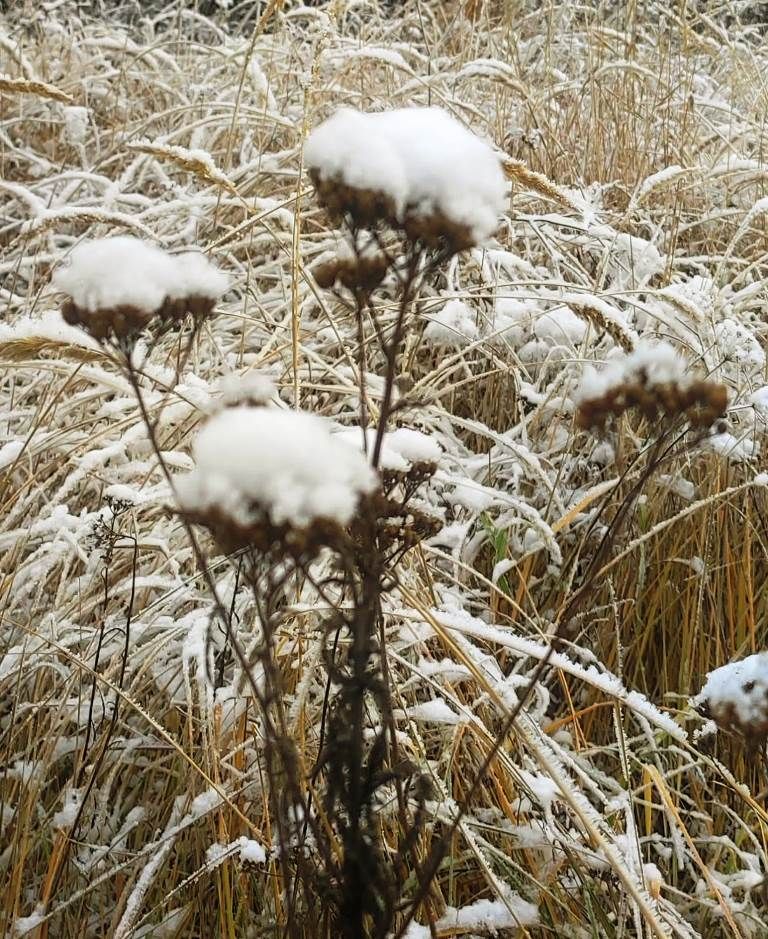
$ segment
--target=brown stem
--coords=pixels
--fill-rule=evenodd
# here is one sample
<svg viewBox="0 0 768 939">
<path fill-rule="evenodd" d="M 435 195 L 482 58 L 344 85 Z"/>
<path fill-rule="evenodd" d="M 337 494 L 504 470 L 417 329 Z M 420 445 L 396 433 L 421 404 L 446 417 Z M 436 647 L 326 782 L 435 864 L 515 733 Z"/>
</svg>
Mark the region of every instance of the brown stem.
<svg viewBox="0 0 768 939">
<path fill-rule="evenodd" d="M 404 334 L 408 311 L 415 294 L 415 283 L 423 252 L 414 248 L 409 259 L 407 274 L 404 282 L 392 339 L 385 350 L 386 365 L 385 382 L 376 437 L 371 461 L 374 468 L 379 468 L 384 435 L 392 408 L 392 401 L 398 361 L 398 353 Z"/>
</svg>

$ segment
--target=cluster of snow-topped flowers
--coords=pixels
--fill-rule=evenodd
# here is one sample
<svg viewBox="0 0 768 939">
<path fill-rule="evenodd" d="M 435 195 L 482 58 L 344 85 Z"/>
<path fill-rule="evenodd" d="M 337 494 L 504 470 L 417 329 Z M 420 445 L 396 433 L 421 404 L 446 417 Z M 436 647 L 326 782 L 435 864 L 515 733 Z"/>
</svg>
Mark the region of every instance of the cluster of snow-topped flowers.
<svg viewBox="0 0 768 939">
<path fill-rule="evenodd" d="M 364 497 L 378 489 L 378 478 L 360 451 L 335 438 L 324 418 L 307 413 L 264 407 L 237 406 L 226 409 L 209 420 L 194 442 L 195 471 L 178 480 L 177 491 L 182 512 L 208 526 L 225 542 L 258 543 L 265 547 L 274 539 L 289 532 L 310 531 L 322 538 L 349 524 Z"/>
<path fill-rule="evenodd" d="M 402 229 L 413 240 L 458 251 L 478 243 L 492 234 L 505 203 L 507 187 L 500 160 L 492 146 L 473 134 L 442 109 L 433 107 L 400 109 L 378 113 L 365 113 L 344 107 L 313 131 L 305 146 L 305 161 L 322 203 L 335 215 L 347 215 L 360 227 L 374 227 L 383 222 Z"/>
<path fill-rule="evenodd" d="M 52 279 L 53 287 L 69 297 L 61 312 L 68 323 L 81 326 L 98 340 L 112 335 L 121 337 L 141 331 L 155 316 L 168 320 L 180 320 L 188 314 L 200 317 L 210 314 L 215 303 L 227 289 L 228 278 L 200 253 L 192 252 L 172 255 L 133 236 L 116 236 L 83 242 L 73 249 L 65 266 L 58 268 Z"/>
<path fill-rule="evenodd" d="M 760 652 L 741 660 L 728 663 L 709 673 L 702 689 L 692 702 L 694 706 L 705 711 L 719 727 L 741 733 L 752 747 L 763 745 L 768 737 L 768 652 Z"/>
<path fill-rule="evenodd" d="M 631 354 L 613 361 L 599 373 L 591 366 L 585 370 L 579 390 L 577 418 L 582 427 L 604 427 L 608 420 L 619 416 L 631 408 L 637 408 L 647 419 L 654 420 L 660 416 L 670 419 L 683 415 L 694 427 L 708 428 L 724 415 L 727 407 L 727 390 L 723 384 L 695 378 L 689 374 L 687 361 L 669 344 L 640 342 Z"/>
</svg>

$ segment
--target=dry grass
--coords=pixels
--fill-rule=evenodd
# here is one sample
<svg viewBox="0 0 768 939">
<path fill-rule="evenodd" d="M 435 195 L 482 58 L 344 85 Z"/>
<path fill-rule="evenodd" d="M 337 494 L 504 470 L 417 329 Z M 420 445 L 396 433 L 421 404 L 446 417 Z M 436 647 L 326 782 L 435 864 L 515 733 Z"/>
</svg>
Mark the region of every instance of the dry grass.
<svg viewBox="0 0 768 939">
<path fill-rule="evenodd" d="M 147 370 L 145 389 L 170 465 L 185 469 L 191 437 L 230 372 L 270 369 L 286 401 L 355 424 L 359 397 L 353 324 L 312 281 L 309 268 L 338 244 L 302 173 L 302 133 L 341 103 L 367 108 L 432 102 L 449 109 L 508 153 L 513 190 L 497 253 L 471 252 L 430 285 L 420 311 L 424 318 L 450 292 L 473 308 L 484 338 L 457 351 L 429 348 L 417 329 L 406 342 L 407 377 L 417 403 L 402 420 L 436 434 L 447 454 L 432 496 L 464 536 L 411 554 L 387 613 L 398 708 L 441 696 L 466 719 L 453 726 L 402 717 L 402 755 L 432 772 L 437 820 L 467 791 L 513 700 L 598 545 L 588 527 L 605 499 L 609 519 L 638 480 L 650 428 L 625 418 L 610 438 L 615 460 L 598 457 L 599 440 L 574 426 L 572 396 L 583 368 L 646 336 L 664 336 L 731 391 L 730 427 L 739 452 L 681 447 L 644 491 L 568 641 L 483 781 L 419 919 L 511 888 L 539 906 L 541 923 L 521 936 L 768 936 L 761 883 L 766 864 L 765 768 L 738 741 L 695 739 L 698 722 L 687 703 L 709 669 L 766 646 L 768 514 L 764 487 L 754 484 L 766 419 L 749 397 L 766 383 L 765 119 L 767 46 L 758 30 L 681 6 L 629 4 L 607 9 L 518 2 L 406 3 L 387 17 L 375 4 L 334 1 L 318 10 L 271 2 L 232 39 L 200 17 L 173 10 L 131 33 L 102 18 L 68 18 L 66 9 L 0 25 L 0 363 L 0 506 L 0 825 L 0 934 L 47 937 L 278 936 L 284 907 L 275 862 L 248 870 L 235 857 L 206 862 L 206 850 L 245 835 L 270 843 L 253 706 L 236 679 L 181 526 L 166 510 L 167 489 L 149 453 L 135 400 L 108 358 L 75 332 L 51 324 L 50 270 L 79 237 L 129 229 L 173 248 L 196 243 L 233 274 L 235 289 L 197 345 L 186 377 L 173 386 L 176 350 L 170 339 Z M 321 610 L 308 588 L 284 616 L 279 654 L 291 691 L 289 715 L 308 767 L 316 756 L 323 697 Z M 498 336 L 492 300 L 504 292 L 537 303 L 537 317 L 566 300 L 587 328 L 577 340 L 536 333 L 533 324 Z M 248 645 L 256 615 L 228 559 L 216 558 L 213 570 Z M 53 819 L 71 786 L 86 797 L 76 830 Z M 135 490 L 136 502 L 110 509 L 106 489 L 117 482 Z M 485 486 L 497 492 L 483 509 L 465 497 Z M 82 137 L 69 101 L 89 109 Z M 543 778 L 556 784 L 554 804 L 541 797 Z M 206 679 L 206 666 L 225 675 L 217 691 Z M 326 936 L 327 924 L 310 921 L 306 936 Z M 219 793 L 203 809 L 191 800 L 208 790 Z M 380 389 L 373 374 L 367 384 L 374 412 Z M 500 560 L 511 564 L 495 584 L 489 577 Z M 447 658 L 453 664 L 442 677 L 429 667 Z M 454 604 L 479 618 L 445 616 Z M 120 684 L 122 650 L 128 642 L 128 669 Z M 106 732 L 118 700 L 117 734 Z"/>
</svg>

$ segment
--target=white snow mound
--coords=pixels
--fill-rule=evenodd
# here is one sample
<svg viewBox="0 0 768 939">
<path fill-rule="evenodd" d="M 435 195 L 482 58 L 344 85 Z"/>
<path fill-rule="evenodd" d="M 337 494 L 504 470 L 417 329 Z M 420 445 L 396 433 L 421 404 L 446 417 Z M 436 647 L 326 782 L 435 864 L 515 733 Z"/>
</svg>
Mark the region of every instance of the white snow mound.
<svg viewBox="0 0 768 939">
<path fill-rule="evenodd" d="M 693 701 L 697 704 L 707 703 L 714 718 L 733 714 L 742 728 L 754 727 L 765 723 L 768 718 L 768 652 L 760 652 L 737 661 L 730 662 L 708 673 L 706 683 Z"/>
<path fill-rule="evenodd" d="M 265 510 L 274 524 L 290 523 L 301 528 L 320 518 L 333 520 L 343 525 L 351 520 L 361 496 L 374 490 L 378 484 L 378 478 L 360 451 L 333 437 L 324 418 L 304 412 L 286 411 L 275 408 L 241 406 L 222 411 L 205 425 L 194 443 L 195 471 L 179 480 L 178 495 L 184 509 L 203 510 L 215 506 L 245 526 L 252 521 L 252 505 Z"/>
<path fill-rule="evenodd" d="M 123 235 L 82 242 L 73 249 L 66 265 L 56 270 L 52 279 L 53 288 L 70 296 L 77 306 L 90 312 L 122 306 L 128 306 L 149 312 L 157 311 L 166 300 L 198 296 L 217 299 L 227 290 L 228 278 L 201 254 L 194 252 L 172 255 L 133 236 Z"/>
<path fill-rule="evenodd" d="M 312 132 L 307 141 L 304 153 L 306 164 L 324 179 L 337 179 L 351 187 L 382 192 L 390 197 L 399 216 L 405 213 L 427 216 L 439 211 L 454 223 L 468 227 L 476 241 L 482 241 L 493 233 L 506 200 L 507 185 L 500 161 L 490 144 L 478 137 L 445 111 L 436 107 L 419 108 L 415 107 L 368 114 L 348 108 L 340 109 Z"/>
</svg>

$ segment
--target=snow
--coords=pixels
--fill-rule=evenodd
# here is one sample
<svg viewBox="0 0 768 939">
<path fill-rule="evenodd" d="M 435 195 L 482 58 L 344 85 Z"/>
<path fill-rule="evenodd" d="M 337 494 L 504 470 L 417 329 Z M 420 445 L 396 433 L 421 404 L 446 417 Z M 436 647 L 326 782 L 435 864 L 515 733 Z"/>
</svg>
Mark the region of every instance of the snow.
<svg viewBox="0 0 768 939">
<path fill-rule="evenodd" d="M 496 584 L 508 571 L 514 567 L 516 562 L 512 559 L 507 558 L 500 561 L 495 564 L 492 571 L 491 578 L 492 583 Z"/>
<path fill-rule="evenodd" d="M 54 814 L 51 825 L 55 828 L 71 828 L 75 821 L 82 804 L 83 796 L 82 790 L 68 787 L 63 792 L 62 800 L 63 804 L 61 810 Z"/>
<path fill-rule="evenodd" d="M 9 777 L 18 779 L 24 785 L 29 785 L 36 782 L 41 783 L 45 777 L 45 764 L 42 760 L 17 759 L 10 766 L 6 768 L 6 772 Z"/>
<path fill-rule="evenodd" d="M 703 687 L 694 700 L 695 705 L 707 704 L 713 717 L 718 723 L 735 721 L 737 728 L 743 731 L 768 731 L 768 652 L 760 652 L 743 659 L 728 663 L 709 673 Z"/>
<path fill-rule="evenodd" d="M 425 659 L 423 658 L 419 660 L 417 668 L 419 673 L 427 676 L 435 678 L 439 677 L 446 681 L 455 682 L 470 678 L 472 673 L 466 666 L 457 663 L 450 659 L 446 658 L 436 661 Z"/>
<path fill-rule="evenodd" d="M 228 276 L 214 265 L 202 253 L 190 251 L 171 256 L 175 271 L 176 282 L 168 285 L 167 294 L 170 299 L 183 299 L 189 297 L 203 297 L 215 300 L 222 296 L 227 289 L 229 282 Z"/>
<path fill-rule="evenodd" d="M 760 450 L 760 443 L 747 434 L 737 436 L 727 431 L 709 435 L 702 444 L 702 448 L 712 451 L 726 457 L 736 463 L 745 462 L 752 459 L 758 455 Z"/>
<path fill-rule="evenodd" d="M 0 342 L 22 341 L 29 339 L 34 339 L 56 343 L 69 344 L 89 348 L 99 348 L 93 339 L 81 330 L 66 323 L 59 312 L 48 310 L 38 318 L 24 316 L 17 319 L 11 324 L 0 324 Z"/>
<path fill-rule="evenodd" d="M 477 513 L 485 511 L 493 505 L 499 498 L 499 493 L 494 489 L 468 479 L 464 481 L 457 482 L 452 490 L 446 497 L 450 503 L 461 506 L 473 512 Z"/>
<path fill-rule="evenodd" d="M 236 843 L 239 847 L 240 855 L 240 860 L 245 863 L 256 864 L 261 864 L 266 862 L 267 858 L 267 854 L 265 849 L 260 843 L 255 840 L 241 836 Z"/>
<path fill-rule="evenodd" d="M 539 303 L 533 300 L 501 296 L 496 299 L 493 333 L 498 340 L 508 342 L 515 346 L 520 345 L 530 335 L 533 322 L 540 311 Z"/>
<path fill-rule="evenodd" d="M 659 869 L 655 863 L 650 862 L 643 864 L 642 869 L 643 879 L 651 895 L 658 898 L 662 887 L 664 884 L 664 879 Z"/>
<path fill-rule="evenodd" d="M 560 798 L 557 785 L 550 779 L 542 774 L 529 772 L 521 769 L 519 772 L 527 790 L 531 793 L 532 797 L 544 808 L 546 812 L 550 812 L 553 803 Z"/>
<path fill-rule="evenodd" d="M 591 454 L 591 460 L 601 466 L 607 467 L 614 463 L 616 458 L 616 454 L 615 449 L 610 442 L 605 440 L 598 442 Z"/>
<path fill-rule="evenodd" d="M 124 484 L 115 483 L 105 488 L 104 493 L 105 499 L 130 505 L 137 505 L 144 501 L 144 495 L 138 490 L 131 486 Z"/>
<path fill-rule="evenodd" d="M 439 462 L 443 452 L 435 439 L 429 435 L 415 429 L 402 427 L 384 434 L 380 463 L 382 469 L 397 472 L 407 472 L 414 462 Z M 345 428 L 334 432 L 333 438 L 352 448 L 362 450 L 363 436 L 360 428 Z M 375 442 L 376 434 L 375 428 L 368 428 L 366 434 L 368 449 L 371 453 Z"/>
<path fill-rule="evenodd" d="M 696 488 L 693 482 L 678 474 L 659 474 L 658 479 L 659 484 L 687 501 L 693 501 L 696 496 Z"/>
<path fill-rule="evenodd" d="M 750 394 L 750 402 L 763 416 L 768 415 L 768 386 L 762 386 Z"/>
<path fill-rule="evenodd" d="M 409 463 L 426 462 L 439 462 L 442 456 L 442 451 L 436 440 L 429 435 L 415 429 L 400 427 L 385 435 L 384 441 L 386 446 L 398 454 Z"/>
<path fill-rule="evenodd" d="M 0 470 L 14 463 L 24 448 L 24 441 L 10 441 L 0 447 Z"/>
<path fill-rule="evenodd" d="M 254 505 L 267 512 L 273 524 L 290 524 L 303 528 L 318 519 L 329 519 L 344 525 L 351 520 L 363 495 L 372 493 L 379 480 L 360 452 L 332 435 L 329 424 L 322 418 L 305 412 L 285 411 L 275 408 L 239 406 L 225 410 L 208 421 L 195 440 L 193 450 L 196 466 L 192 474 L 179 480 L 178 491 L 182 508 L 195 511 L 215 506 L 237 521 L 246 524 L 253 520 L 252 509 Z"/>
<path fill-rule="evenodd" d="M 313 131 L 306 142 L 304 153 L 306 165 L 324 180 L 338 179 L 350 187 L 382 193 L 390 197 L 399 220 L 405 215 L 426 216 L 439 212 L 453 223 L 468 227 L 478 243 L 492 234 L 505 204 L 507 186 L 499 159 L 490 145 L 475 135 L 441 108 L 401 108 L 378 113 L 366 113 L 343 107 Z"/>
<path fill-rule="evenodd" d="M 68 143 L 72 146 L 79 147 L 83 145 L 85 141 L 87 133 L 89 118 L 89 112 L 86 107 L 78 106 L 68 106 L 63 108 L 64 114 L 64 120 L 65 136 Z"/>
<path fill-rule="evenodd" d="M 462 347 L 470 344 L 479 338 L 479 332 L 476 322 L 476 315 L 462 300 L 452 299 L 442 309 L 428 316 L 428 322 L 423 335 L 424 340 L 427 345 L 451 347 Z"/>
<path fill-rule="evenodd" d="M 229 406 L 245 403 L 254 404 L 266 404 L 276 395 L 277 391 L 274 379 L 267 373 L 254 371 L 236 375 L 229 375 L 221 380 L 220 385 L 222 403 Z"/>
<path fill-rule="evenodd" d="M 121 306 L 126 306 L 151 313 L 158 311 L 166 300 L 193 297 L 219 298 L 227 288 L 228 278 L 202 255 L 195 252 L 172 255 L 134 236 L 121 235 L 82 242 L 71 251 L 66 266 L 58 267 L 51 280 L 55 289 L 68 295 L 78 307 L 92 313 Z"/>
<path fill-rule="evenodd" d="M 489 933 L 496 936 L 501 929 L 514 929 L 523 926 L 532 926 L 539 923 L 538 907 L 509 891 L 504 898 L 495 900 L 481 899 L 458 909 L 449 907 L 436 925 L 438 930 L 462 930 L 468 933 Z"/>
<path fill-rule="evenodd" d="M 214 789 L 208 789 L 193 799 L 190 808 L 190 814 L 194 817 L 199 817 L 205 815 L 222 803 L 222 796 Z"/>
<path fill-rule="evenodd" d="M 668 384 L 684 384 L 687 380 L 687 362 L 670 344 L 663 342 L 648 342 L 642 341 L 632 353 L 612 361 L 599 373 L 590 366 L 585 368 L 578 394 L 579 400 L 593 400 L 601 397 L 613 389 L 627 382 L 642 378 L 647 386 L 654 386 Z"/>
<path fill-rule="evenodd" d="M 432 933 L 429 927 L 421 925 L 413 921 L 408 926 L 403 934 L 403 939 L 431 939 Z"/>
<path fill-rule="evenodd" d="M 31 915 L 24 917 L 18 917 L 14 920 L 13 927 L 13 935 L 21 937 L 29 934 L 43 923 L 45 919 L 45 906 L 39 903 Z"/>
<path fill-rule="evenodd" d="M 376 430 L 372 428 L 367 428 L 364 439 L 361 428 L 355 427 L 333 431 L 333 436 L 335 440 L 359 452 L 363 453 L 363 439 L 367 442 L 368 452 L 372 452 L 376 437 Z M 387 435 L 385 434 L 381 452 L 380 463 L 381 469 L 396 472 L 406 472 L 410 467 L 409 462 L 396 450 L 388 446 Z"/>
<path fill-rule="evenodd" d="M 536 338 L 553 342 L 566 343 L 573 345 L 580 343 L 584 338 L 587 332 L 587 325 L 566 305 L 547 312 L 537 318 L 533 330 Z"/>
<path fill-rule="evenodd" d="M 435 699 L 412 706 L 407 709 L 407 715 L 415 721 L 457 725 L 466 722 L 466 717 L 457 713 L 447 703 L 443 697 L 436 697 Z"/>
<path fill-rule="evenodd" d="M 56 269 L 52 282 L 56 290 L 68 294 L 77 306 L 90 312 L 122 306 L 128 306 L 149 312 L 157 311 L 166 299 L 169 290 L 177 286 L 176 269 L 170 256 L 159 248 L 128 235 L 83 242 L 72 249 L 67 266 Z"/>
</svg>

